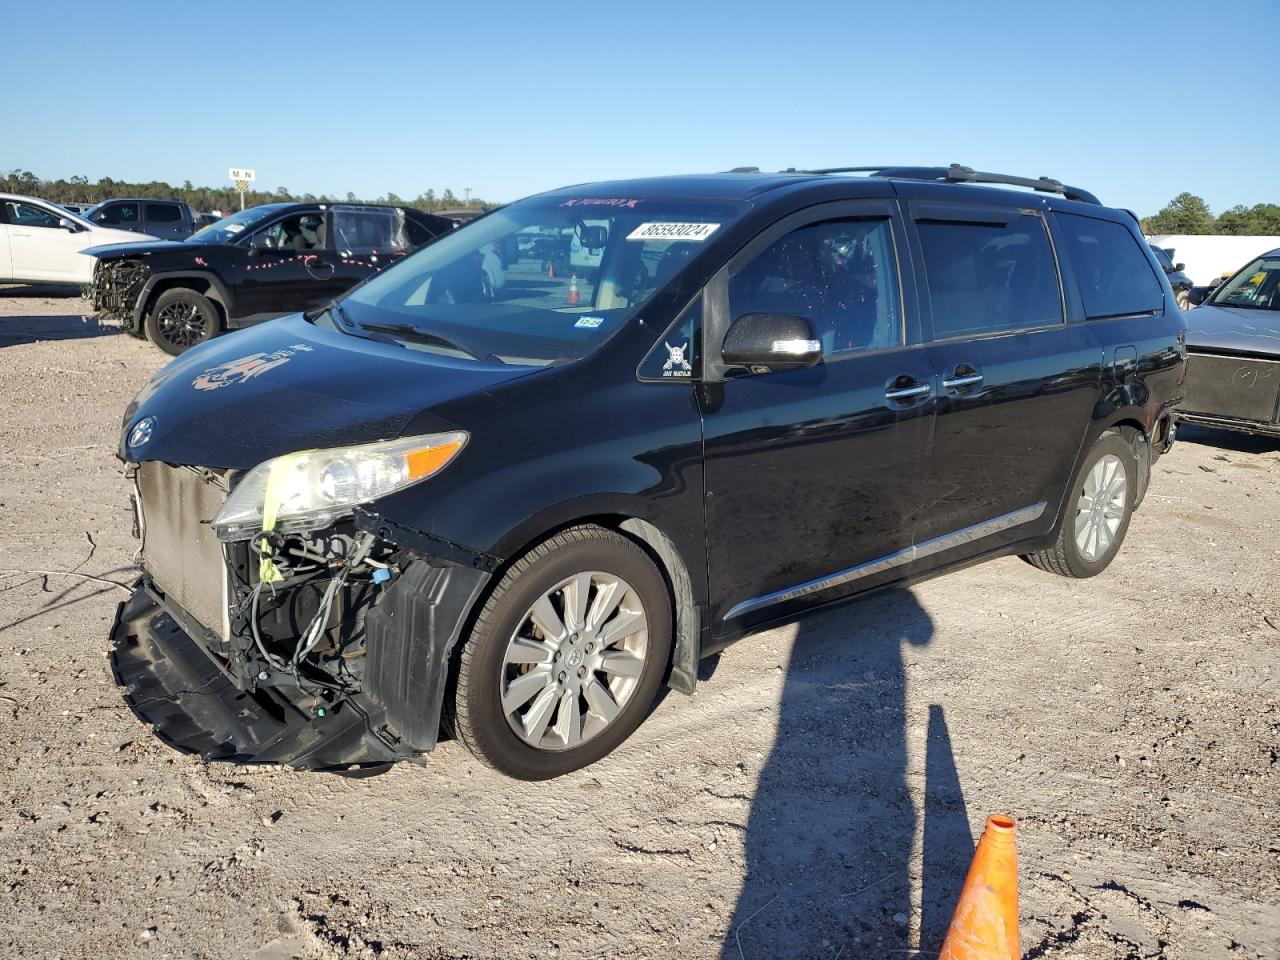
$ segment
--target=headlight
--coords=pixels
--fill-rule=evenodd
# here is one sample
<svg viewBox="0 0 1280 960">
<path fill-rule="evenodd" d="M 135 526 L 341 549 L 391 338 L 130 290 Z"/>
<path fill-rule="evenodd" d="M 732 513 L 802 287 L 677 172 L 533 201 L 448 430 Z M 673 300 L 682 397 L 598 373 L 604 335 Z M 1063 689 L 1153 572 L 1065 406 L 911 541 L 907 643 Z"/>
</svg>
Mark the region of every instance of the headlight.
<svg viewBox="0 0 1280 960">
<path fill-rule="evenodd" d="M 403 489 L 434 475 L 452 460 L 467 442 L 467 432 L 456 432 L 419 436 L 357 446 L 295 452 L 266 461 L 249 471 L 231 493 L 212 523 L 217 536 L 224 541 L 244 540 L 261 531 L 297 532 L 323 528 L 352 512 L 354 507 Z"/>
</svg>

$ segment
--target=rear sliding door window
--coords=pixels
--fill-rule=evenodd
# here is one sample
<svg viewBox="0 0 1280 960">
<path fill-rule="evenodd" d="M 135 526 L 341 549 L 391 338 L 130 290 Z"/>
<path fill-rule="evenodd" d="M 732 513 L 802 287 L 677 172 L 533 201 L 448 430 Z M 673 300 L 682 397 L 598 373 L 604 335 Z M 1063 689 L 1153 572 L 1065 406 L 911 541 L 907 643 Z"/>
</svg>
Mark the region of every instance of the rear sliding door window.
<svg viewBox="0 0 1280 960">
<path fill-rule="evenodd" d="M 1065 239 L 1072 269 L 1076 277 L 1087 319 L 1161 312 L 1164 304 L 1163 290 L 1147 258 L 1130 231 L 1118 223 L 1070 214 L 1056 213 L 1055 217 Z"/>
<path fill-rule="evenodd" d="M 1057 324 L 1063 320 L 1059 278 L 1043 220 L 1037 216 L 1007 210 L 1008 220 L 985 213 L 971 220 L 918 218 L 917 227 L 924 255 L 927 284 L 931 300 L 934 339 L 944 339 Z"/>
</svg>

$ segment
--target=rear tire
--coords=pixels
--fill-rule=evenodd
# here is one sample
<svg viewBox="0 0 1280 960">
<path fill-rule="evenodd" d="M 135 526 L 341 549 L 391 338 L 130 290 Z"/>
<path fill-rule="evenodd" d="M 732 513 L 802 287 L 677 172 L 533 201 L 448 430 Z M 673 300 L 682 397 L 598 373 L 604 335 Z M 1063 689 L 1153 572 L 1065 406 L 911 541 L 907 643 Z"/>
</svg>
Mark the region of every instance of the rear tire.
<svg viewBox="0 0 1280 960">
<path fill-rule="evenodd" d="M 217 309 L 209 299 L 193 290 L 185 288 L 176 288 L 162 292 L 153 305 L 145 321 L 146 336 L 164 352 L 176 356 L 216 335 L 220 327 L 220 317 Z"/>
<path fill-rule="evenodd" d="M 486 602 L 462 650 L 451 717 L 455 734 L 481 762 L 523 781 L 549 779 L 586 766 L 609 754 L 638 727 L 653 701 L 669 661 L 672 645 L 672 610 L 667 584 L 653 561 L 637 544 L 615 531 L 592 525 L 572 527 L 539 545 L 510 567 Z"/>
<path fill-rule="evenodd" d="M 1185 289 L 1176 292 L 1175 297 L 1178 309 L 1185 312 L 1193 308 L 1190 299 L 1190 291 Z"/>
<path fill-rule="evenodd" d="M 1129 526 L 1138 489 L 1138 466 L 1133 445 L 1118 432 L 1109 430 L 1103 433 L 1089 453 L 1068 498 L 1057 540 L 1051 548 L 1022 556 L 1024 560 L 1045 571 L 1072 578 L 1088 578 L 1102 572 L 1116 556 Z"/>
</svg>

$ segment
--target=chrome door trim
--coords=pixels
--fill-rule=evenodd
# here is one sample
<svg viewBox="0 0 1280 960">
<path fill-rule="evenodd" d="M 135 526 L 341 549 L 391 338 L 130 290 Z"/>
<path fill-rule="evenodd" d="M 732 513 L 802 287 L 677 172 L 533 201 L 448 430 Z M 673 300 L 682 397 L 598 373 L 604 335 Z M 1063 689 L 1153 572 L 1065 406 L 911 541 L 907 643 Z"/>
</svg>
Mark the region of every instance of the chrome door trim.
<svg viewBox="0 0 1280 960">
<path fill-rule="evenodd" d="M 747 613 L 837 587 L 995 534 L 1037 520 L 1047 507 L 1047 502 L 1043 501 L 1020 509 L 925 541 L 835 573 L 736 604 L 723 618 L 727 621 Z"/>
</svg>

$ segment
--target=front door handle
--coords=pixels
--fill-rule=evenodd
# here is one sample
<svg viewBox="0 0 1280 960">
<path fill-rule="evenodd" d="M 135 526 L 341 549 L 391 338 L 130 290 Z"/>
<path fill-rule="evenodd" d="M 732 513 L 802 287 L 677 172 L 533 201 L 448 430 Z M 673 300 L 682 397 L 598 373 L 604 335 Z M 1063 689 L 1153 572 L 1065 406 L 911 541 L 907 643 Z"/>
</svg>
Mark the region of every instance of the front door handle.
<svg viewBox="0 0 1280 960">
<path fill-rule="evenodd" d="M 916 384 L 897 387 L 892 387 L 885 392 L 886 399 L 897 401 L 904 401 L 928 395 L 932 389 L 928 383 L 916 383 Z"/>
<path fill-rule="evenodd" d="M 981 383 L 984 378 L 982 374 L 978 373 L 965 375 L 944 379 L 941 384 L 947 389 L 955 390 L 961 389 Z"/>
</svg>

